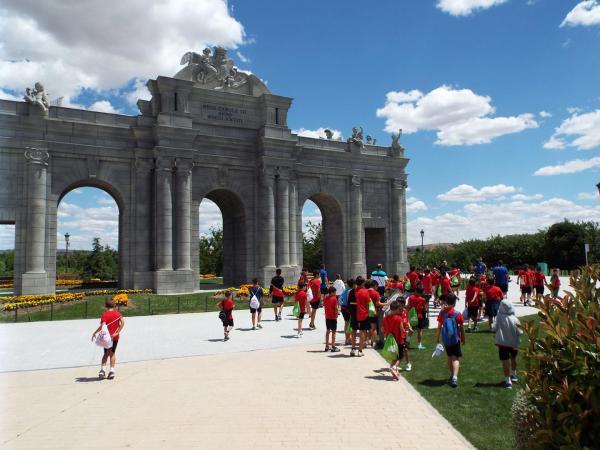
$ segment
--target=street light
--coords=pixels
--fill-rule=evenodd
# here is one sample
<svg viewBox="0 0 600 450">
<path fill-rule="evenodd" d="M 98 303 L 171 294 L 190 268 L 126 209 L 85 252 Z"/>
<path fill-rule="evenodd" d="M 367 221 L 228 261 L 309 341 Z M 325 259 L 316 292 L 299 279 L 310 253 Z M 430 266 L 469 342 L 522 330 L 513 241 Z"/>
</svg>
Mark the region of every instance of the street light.
<svg viewBox="0 0 600 450">
<path fill-rule="evenodd" d="M 70 236 L 68 232 L 64 235 L 64 236 L 66 244 L 66 259 L 67 273 L 69 270 L 69 254 L 68 254 L 70 242 L 69 241 Z"/>
<path fill-rule="evenodd" d="M 420 232 L 421 238 L 421 268 L 423 268 L 423 262 L 424 254 L 423 256 L 424 248 L 424 235 L 425 233 L 423 229 L 422 228 Z"/>
<path fill-rule="evenodd" d="M 596 186 L 598 190 L 598 191 L 600 195 L 600 182 L 596 184 Z"/>
</svg>

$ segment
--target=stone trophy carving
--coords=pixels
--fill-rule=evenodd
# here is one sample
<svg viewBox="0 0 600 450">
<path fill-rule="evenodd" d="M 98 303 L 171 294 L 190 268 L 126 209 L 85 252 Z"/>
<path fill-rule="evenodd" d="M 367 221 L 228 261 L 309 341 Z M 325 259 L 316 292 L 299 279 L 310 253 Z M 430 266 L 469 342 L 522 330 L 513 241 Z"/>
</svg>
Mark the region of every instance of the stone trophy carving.
<svg viewBox="0 0 600 450">
<path fill-rule="evenodd" d="M 248 82 L 249 76 L 239 71 L 234 65 L 234 61 L 227 57 L 227 49 L 220 47 L 216 47 L 212 55 L 210 48 L 205 48 L 201 55 L 194 52 L 186 52 L 181 59 L 180 65 L 188 64 L 186 68 L 181 70 L 175 77 L 178 78 L 190 79 L 218 90 L 228 88 L 236 89 Z"/>
<path fill-rule="evenodd" d="M 330 140 L 333 138 L 333 132 L 330 130 L 325 128 L 324 133 L 325 134 L 327 139 Z"/>
<path fill-rule="evenodd" d="M 366 144 L 371 145 L 373 144 L 373 140 L 372 136 L 368 135 L 367 134 L 366 140 Z"/>
<path fill-rule="evenodd" d="M 180 64 L 193 65 L 192 72 L 192 76 L 193 80 L 204 84 L 208 76 L 217 74 L 217 69 L 213 64 L 210 48 L 204 48 L 202 55 L 194 52 L 188 52 L 182 56 Z"/>
<path fill-rule="evenodd" d="M 363 142 L 363 138 L 364 132 L 363 127 L 360 127 L 360 131 L 356 128 L 358 127 L 353 127 L 353 131 L 352 136 L 348 139 L 347 143 L 355 144 L 361 147 L 365 146 L 364 145 Z"/>
<path fill-rule="evenodd" d="M 394 156 L 400 155 L 404 150 L 404 148 L 399 142 L 402 135 L 402 129 L 399 129 L 398 133 L 392 133 L 391 137 L 392 141 L 391 150 L 391 154 Z"/>
<path fill-rule="evenodd" d="M 36 82 L 34 88 L 27 88 L 24 97 L 23 97 L 26 102 L 30 103 L 39 107 L 43 112 L 47 112 L 50 105 L 49 98 L 45 91 L 43 86 L 40 82 Z"/>
</svg>

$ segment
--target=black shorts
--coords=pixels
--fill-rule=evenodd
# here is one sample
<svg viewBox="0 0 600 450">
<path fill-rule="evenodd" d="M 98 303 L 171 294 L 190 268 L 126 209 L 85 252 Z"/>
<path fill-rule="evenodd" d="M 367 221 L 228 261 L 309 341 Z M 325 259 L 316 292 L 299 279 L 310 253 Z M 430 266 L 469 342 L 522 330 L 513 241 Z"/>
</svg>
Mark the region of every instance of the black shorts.
<svg viewBox="0 0 600 450">
<path fill-rule="evenodd" d="M 453 356 L 458 358 L 462 357 L 461 346 L 460 342 L 456 344 L 451 346 L 445 346 L 446 355 L 450 357 Z"/>
<path fill-rule="evenodd" d="M 337 319 L 326 319 L 326 329 L 335 332 L 337 329 Z"/>
<path fill-rule="evenodd" d="M 521 286 L 521 293 L 524 294 L 531 294 L 531 287 L 527 286 Z"/>
<path fill-rule="evenodd" d="M 116 351 L 117 346 L 119 341 L 117 340 L 113 340 L 112 347 L 108 349 L 104 349 L 104 354 L 106 355 L 110 353 L 111 352 L 114 354 Z"/>
<path fill-rule="evenodd" d="M 262 312 L 262 307 L 256 308 L 257 309 L 250 307 L 250 312 L 254 314 L 255 313 L 257 312 L 260 313 Z"/>
<path fill-rule="evenodd" d="M 518 353 L 518 349 L 509 347 L 499 346 L 498 345 L 499 354 L 499 358 L 501 361 L 505 361 L 510 359 L 512 356 L 512 358 L 516 358 Z"/>
<path fill-rule="evenodd" d="M 320 302 L 318 301 L 314 302 L 308 302 L 310 303 L 310 307 L 314 310 L 317 310 L 320 306 Z"/>
<path fill-rule="evenodd" d="M 300 312 L 298 316 L 298 319 L 304 319 L 306 313 L 304 312 Z"/>
<path fill-rule="evenodd" d="M 506 283 L 504 284 L 499 284 L 498 286 L 502 291 L 502 292 L 506 294 L 508 291 L 508 284 Z"/>
<path fill-rule="evenodd" d="M 272 303 L 275 304 L 282 304 L 284 302 L 284 298 L 282 297 L 272 297 Z"/>
<path fill-rule="evenodd" d="M 428 328 L 429 324 L 428 322 L 429 322 L 427 318 L 423 317 L 418 319 L 417 329 L 423 330 Z"/>
<path fill-rule="evenodd" d="M 542 285 L 540 286 L 535 286 L 535 291 L 537 295 L 543 295 L 544 293 L 544 286 Z"/>
<path fill-rule="evenodd" d="M 399 351 L 398 354 L 398 360 L 400 360 L 405 356 L 406 350 L 406 343 L 405 342 L 401 343 L 397 343 Z"/>
<path fill-rule="evenodd" d="M 229 326 L 234 326 L 234 322 L 232 317 L 232 319 L 229 319 L 225 318 L 227 319 L 222 319 L 222 322 L 224 327 Z"/>
<path fill-rule="evenodd" d="M 328 292 L 328 288 L 327 284 L 323 283 L 322 283 L 320 287 L 320 290 L 321 294 L 327 294 Z"/>
<path fill-rule="evenodd" d="M 368 317 L 367 319 L 366 319 L 362 321 L 356 321 L 356 323 L 357 327 L 355 329 L 353 325 L 353 329 L 363 331 L 368 331 L 370 328 L 370 321 Z"/>
<path fill-rule="evenodd" d="M 471 320 L 477 321 L 479 317 L 479 306 L 470 306 L 467 308 L 468 312 L 468 319 L 473 319 Z"/>
<path fill-rule="evenodd" d="M 346 322 L 350 321 L 350 317 L 351 317 L 350 313 L 347 309 L 343 308 L 341 309 L 341 313 L 345 322 Z"/>
<path fill-rule="evenodd" d="M 493 300 L 491 301 L 486 301 L 485 310 L 486 315 L 489 317 L 493 318 L 497 316 L 499 310 L 500 302 L 500 301 Z"/>
<path fill-rule="evenodd" d="M 378 317 L 376 316 L 372 317 L 369 317 L 368 319 L 370 324 L 373 325 L 378 326 Z"/>
</svg>

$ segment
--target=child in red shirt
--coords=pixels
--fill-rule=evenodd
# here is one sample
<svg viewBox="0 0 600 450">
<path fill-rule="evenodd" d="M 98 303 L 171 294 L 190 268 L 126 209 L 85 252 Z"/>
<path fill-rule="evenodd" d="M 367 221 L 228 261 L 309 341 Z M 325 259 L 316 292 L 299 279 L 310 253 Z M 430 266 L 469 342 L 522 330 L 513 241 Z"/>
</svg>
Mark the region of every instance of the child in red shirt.
<svg viewBox="0 0 600 450">
<path fill-rule="evenodd" d="M 484 293 L 486 301 L 485 306 L 486 314 L 488 317 L 489 324 L 491 329 L 494 320 L 498 313 L 499 309 L 500 303 L 504 297 L 504 294 L 500 288 L 494 284 L 494 279 L 490 277 L 487 281 L 486 286 Z"/>
<path fill-rule="evenodd" d="M 463 324 L 464 321 L 462 315 L 454 309 L 456 304 L 457 298 L 454 294 L 449 294 L 443 300 L 446 306 L 439 314 L 438 319 L 437 344 L 440 344 L 440 338 L 442 337 L 448 360 L 448 365 L 451 375 L 449 382 L 452 387 L 457 387 L 457 381 L 460 365 L 459 360 L 462 355 L 461 348 L 461 343 L 465 345 L 465 336 Z"/>
<path fill-rule="evenodd" d="M 310 320 L 309 327 L 312 329 L 317 329 L 314 323 L 317 311 L 320 305 L 320 292 L 321 282 L 318 271 L 313 271 L 313 279 L 309 283 L 309 287 L 312 294 L 312 298 L 309 303 L 309 312 Z"/>
<path fill-rule="evenodd" d="M 518 274 L 517 280 L 519 283 L 521 291 L 521 300 L 525 306 L 528 306 L 531 298 L 533 283 L 532 275 L 528 265 L 526 263 Z"/>
<path fill-rule="evenodd" d="M 422 343 L 422 335 L 423 329 L 428 328 L 427 309 L 427 303 L 423 295 L 424 290 L 422 286 L 418 286 L 415 294 L 411 295 L 408 299 L 408 310 L 414 307 L 417 314 L 418 321 L 417 330 L 417 337 L 418 343 L 417 348 L 420 350 L 425 349 Z"/>
<path fill-rule="evenodd" d="M 480 315 L 479 311 L 481 302 L 480 296 L 481 296 L 480 290 L 477 284 L 477 280 L 475 277 L 471 277 L 466 288 L 465 300 L 468 313 L 467 322 L 467 331 L 477 331 L 478 320 Z M 473 323 L 473 329 L 470 328 L 470 321 L 474 322 Z"/>
<path fill-rule="evenodd" d="M 423 294 L 428 306 L 429 301 L 432 297 L 433 289 L 433 276 L 429 268 L 426 268 L 421 282 L 423 289 Z"/>
<path fill-rule="evenodd" d="M 533 272 L 533 283 L 535 291 L 536 299 L 537 301 L 541 301 L 543 297 L 545 284 L 546 281 L 545 276 L 542 272 L 540 266 L 537 266 L 534 274 Z"/>
<path fill-rule="evenodd" d="M 377 288 L 378 286 L 376 282 L 372 281 L 368 281 L 365 283 L 365 287 L 368 288 L 370 299 L 373 303 L 375 307 L 376 312 L 375 316 L 369 317 L 370 327 L 370 338 L 371 346 L 374 346 L 378 339 L 378 322 L 379 312 L 382 308 L 381 303 L 381 297 L 379 292 Z"/>
<path fill-rule="evenodd" d="M 409 346 L 409 342 L 406 335 L 412 336 L 414 332 L 409 320 L 408 310 L 406 307 L 406 301 L 403 297 L 398 300 L 399 306 L 399 314 L 402 318 L 404 330 L 406 331 L 405 338 L 405 342 L 404 357 L 406 364 L 405 371 L 412 371 L 412 366 L 410 360 L 408 348 Z"/>
<path fill-rule="evenodd" d="M 232 329 L 234 325 L 233 317 L 232 312 L 235 307 L 235 304 L 232 297 L 233 293 L 232 291 L 227 291 L 225 299 L 224 299 L 217 304 L 217 307 L 221 309 L 219 316 L 222 322 L 224 330 L 224 341 L 229 341 L 229 334 Z"/>
<path fill-rule="evenodd" d="M 328 288 L 328 296 L 325 297 L 324 302 L 324 307 L 326 323 L 325 348 L 325 352 L 330 351 L 329 342 L 331 336 L 331 352 L 339 352 L 340 350 L 335 344 L 337 325 L 337 318 L 339 314 L 339 305 L 336 293 L 337 293 L 336 287 L 332 286 Z"/>
<path fill-rule="evenodd" d="M 307 286 L 303 282 L 299 282 L 298 285 L 297 291 L 295 295 L 295 300 L 299 305 L 299 312 L 297 326 L 297 337 L 299 338 L 303 336 L 302 327 L 302 323 L 305 315 L 307 300 Z"/>
<path fill-rule="evenodd" d="M 457 296 L 459 295 L 460 289 L 460 270 L 457 265 L 453 265 L 453 269 L 449 272 L 449 280 L 450 278 L 452 292 Z"/>
<path fill-rule="evenodd" d="M 355 297 L 356 299 L 356 321 L 352 328 L 359 330 L 359 346 L 358 353 L 355 352 L 356 348 L 352 348 L 350 355 L 353 356 L 363 356 L 363 350 L 365 346 L 367 333 L 370 328 L 370 323 L 368 315 L 368 307 L 370 300 L 370 295 L 368 290 L 364 288 L 365 283 L 365 279 L 359 275 L 356 279 Z"/>
<path fill-rule="evenodd" d="M 115 353 L 119 340 L 120 333 L 124 326 L 124 321 L 122 316 L 118 311 L 114 310 L 114 301 L 111 299 L 107 299 L 105 303 L 106 311 L 101 316 L 100 325 L 92 335 L 92 340 L 93 342 L 101 329 L 103 324 L 106 324 L 109 333 L 112 339 L 112 347 L 104 350 L 99 373 L 99 379 L 103 379 L 105 376 L 104 366 L 106 365 L 108 359 L 110 358 L 110 369 L 107 379 L 113 379 L 115 375 L 115 371 L 116 357 Z"/>
<path fill-rule="evenodd" d="M 404 326 L 404 321 L 400 313 L 400 305 L 398 301 L 392 301 L 390 304 L 389 313 L 383 318 L 383 328 L 386 338 L 391 334 L 393 335 L 398 346 L 399 352 L 398 357 L 390 363 L 390 369 L 392 376 L 395 380 L 399 379 L 398 369 L 399 361 L 403 358 L 406 345 L 405 344 L 405 340 L 406 334 Z"/>
<path fill-rule="evenodd" d="M 558 296 L 559 291 L 561 284 L 561 283 L 559 275 L 559 270 L 555 268 L 553 271 L 550 282 L 551 282 L 552 290 L 552 295 L 555 300 Z"/>
</svg>

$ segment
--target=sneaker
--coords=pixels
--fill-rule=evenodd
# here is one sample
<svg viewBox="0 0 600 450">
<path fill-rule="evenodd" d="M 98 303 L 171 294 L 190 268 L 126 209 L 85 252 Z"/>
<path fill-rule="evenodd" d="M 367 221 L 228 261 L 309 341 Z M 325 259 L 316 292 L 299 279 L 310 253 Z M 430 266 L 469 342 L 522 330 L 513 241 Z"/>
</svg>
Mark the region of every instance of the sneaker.
<svg viewBox="0 0 600 450">
<path fill-rule="evenodd" d="M 330 351 L 330 347 L 329 346 L 325 346 L 324 352 L 325 351 L 326 352 Z"/>
<path fill-rule="evenodd" d="M 229 339 L 229 335 L 226 333 L 224 336 L 224 341 L 228 341 Z"/>
<path fill-rule="evenodd" d="M 282 320 L 281 315 L 282 314 L 278 314 L 278 316 L 277 316 L 279 321 L 281 321 Z"/>
<path fill-rule="evenodd" d="M 115 375 L 114 371 L 112 370 L 110 370 L 108 375 L 107 378 L 107 379 L 111 380 L 114 379 Z"/>
<path fill-rule="evenodd" d="M 512 389 L 512 383 L 509 381 L 505 381 L 503 385 L 504 388 L 508 389 Z"/>
<path fill-rule="evenodd" d="M 360 350 L 359 350 L 356 356 L 360 357 L 364 356 L 363 352 Z"/>
<path fill-rule="evenodd" d="M 339 348 L 335 346 L 333 346 L 332 348 L 331 346 L 331 352 L 333 353 L 342 351 L 339 349 L 341 348 Z"/>
<path fill-rule="evenodd" d="M 421 343 L 419 343 L 417 347 L 417 349 L 422 350 L 426 349 L 426 347 Z"/>
<path fill-rule="evenodd" d="M 405 371 L 410 372 L 412 370 L 412 366 L 411 363 L 408 363 L 406 366 Z"/>
<path fill-rule="evenodd" d="M 311 327 L 310 328 L 313 330 L 317 329 L 315 328 L 317 327 L 313 324 L 309 326 Z"/>
<path fill-rule="evenodd" d="M 102 369 L 99 371 L 98 378 L 101 380 L 105 378 L 105 371 Z"/>
<path fill-rule="evenodd" d="M 356 351 L 353 347 L 353 349 L 351 349 L 350 355 L 351 357 L 355 357 L 356 355 Z"/>
<path fill-rule="evenodd" d="M 252 330 L 256 330 L 256 326 L 254 326 L 253 325 Z"/>
<path fill-rule="evenodd" d="M 261 323 L 257 324 L 257 328 L 262 329 L 263 328 L 261 324 L 259 324 Z"/>
<path fill-rule="evenodd" d="M 472 331 L 474 332 L 478 332 L 478 328 L 475 326 Z"/>
<path fill-rule="evenodd" d="M 456 388 L 457 386 L 457 379 L 453 377 L 451 377 L 450 381 L 450 385 L 451 387 Z"/>
<path fill-rule="evenodd" d="M 275 321 L 279 321 L 279 319 L 278 315 L 275 315 Z"/>
<path fill-rule="evenodd" d="M 512 374 L 510 377 L 511 382 L 518 382 L 518 378 L 516 374 Z"/>
</svg>

